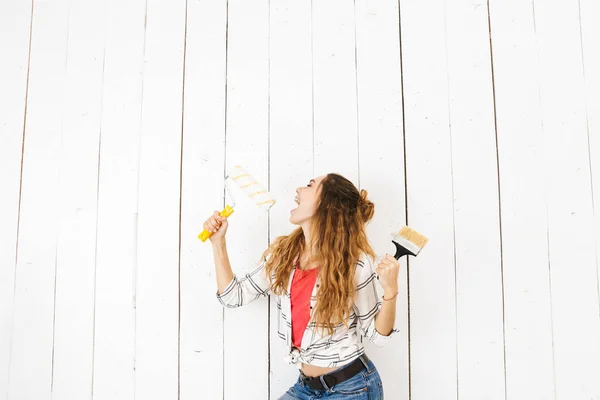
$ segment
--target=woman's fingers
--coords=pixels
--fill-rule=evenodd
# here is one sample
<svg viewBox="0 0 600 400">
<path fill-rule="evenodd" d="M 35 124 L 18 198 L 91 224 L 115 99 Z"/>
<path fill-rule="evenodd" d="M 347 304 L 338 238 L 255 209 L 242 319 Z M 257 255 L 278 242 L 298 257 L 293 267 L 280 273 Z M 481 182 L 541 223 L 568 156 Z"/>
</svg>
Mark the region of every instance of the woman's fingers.
<svg viewBox="0 0 600 400">
<path fill-rule="evenodd" d="M 388 254 L 387 253 L 386 257 L 380 259 L 376 271 L 380 283 L 385 290 L 394 290 L 394 288 L 397 288 L 397 283 L 399 271 L 399 262 L 395 258 Z"/>
<path fill-rule="evenodd" d="M 390 254 L 386 254 L 386 256 L 380 260 L 379 264 L 380 266 L 389 267 L 399 266 L 399 262 L 392 256 Z"/>
<path fill-rule="evenodd" d="M 228 222 L 226 218 L 220 215 L 219 211 L 215 211 L 212 216 L 211 216 L 204 222 L 203 227 L 204 229 L 212 234 L 211 238 L 219 238 L 225 235 L 228 226 Z"/>
<path fill-rule="evenodd" d="M 377 274 L 380 275 L 397 274 L 399 269 L 399 262 L 391 255 L 387 254 L 385 258 L 380 259 L 376 269 Z"/>
<path fill-rule="evenodd" d="M 214 232 L 215 228 L 215 225 L 213 220 L 212 217 L 208 219 L 207 224 L 209 228 L 208 227 L 209 232 Z"/>
<path fill-rule="evenodd" d="M 210 232 L 214 232 L 218 231 L 222 224 L 223 220 L 225 220 L 225 218 L 221 216 L 219 212 L 215 211 L 212 216 L 207 219 L 204 224 L 204 229 Z"/>
<path fill-rule="evenodd" d="M 219 212 L 215 210 L 213 213 L 213 215 L 208 219 L 211 229 L 214 230 L 218 227 L 217 219 L 216 219 L 219 214 Z"/>
</svg>

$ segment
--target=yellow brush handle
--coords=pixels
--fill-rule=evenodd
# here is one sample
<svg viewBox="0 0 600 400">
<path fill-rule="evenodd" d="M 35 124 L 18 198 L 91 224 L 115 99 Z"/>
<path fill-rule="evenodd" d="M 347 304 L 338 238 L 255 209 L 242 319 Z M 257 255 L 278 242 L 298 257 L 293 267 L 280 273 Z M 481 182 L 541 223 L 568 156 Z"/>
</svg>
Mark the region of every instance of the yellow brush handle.
<svg viewBox="0 0 600 400">
<path fill-rule="evenodd" d="M 234 211 L 234 210 L 231 206 L 227 205 L 225 207 L 220 213 L 221 216 L 226 218 L 230 216 Z M 203 230 L 198 236 L 199 239 L 203 242 L 205 242 L 211 235 L 212 237 L 212 233 L 207 231 L 208 230 Z"/>
</svg>

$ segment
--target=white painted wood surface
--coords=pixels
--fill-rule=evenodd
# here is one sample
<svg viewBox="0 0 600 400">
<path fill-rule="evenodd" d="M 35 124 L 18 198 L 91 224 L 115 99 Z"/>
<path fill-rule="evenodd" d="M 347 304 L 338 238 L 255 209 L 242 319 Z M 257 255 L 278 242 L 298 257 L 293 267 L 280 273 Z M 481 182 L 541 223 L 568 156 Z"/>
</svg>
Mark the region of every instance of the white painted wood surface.
<svg viewBox="0 0 600 400">
<path fill-rule="evenodd" d="M 93 358 L 95 282 L 96 262 L 97 204 L 103 82 L 105 31 L 105 5 L 98 2 L 76 2 L 69 5 L 68 40 L 64 92 L 65 97 L 63 109 L 58 185 L 57 230 L 54 323 L 52 396 L 63 399 L 80 399 L 90 396 L 93 378 Z"/>
<path fill-rule="evenodd" d="M 168 2 L 148 1 L 146 5 L 146 13 L 141 122 L 139 149 L 139 167 L 135 304 L 135 398 L 177 398 L 179 394 L 179 292 L 180 212 L 180 190 L 183 84 L 185 36 L 185 0 Z"/>
<path fill-rule="evenodd" d="M 15 296 L 15 284 L 17 239 L 20 196 L 21 168 L 24 128 L 24 112 L 26 107 L 31 15 L 31 5 L 24 2 L 1 2 L 0 7 L 0 48 L 4 52 L 3 60 L 0 64 L 0 186 L 2 193 L 0 197 L 0 369 L 0 395 L 5 399 L 8 395 L 8 376 L 11 358 L 14 302 Z"/>
<path fill-rule="evenodd" d="M 580 14 L 577 0 L 558 3 L 535 2 L 535 18 L 539 59 L 539 71 L 541 90 L 541 117 L 544 134 L 543 143 L 545 151 L 546 191 L 548 211 L 549 264 L 551 284 L 556 394 L 558 398 L 596 398 L 600 396 L 600 316 L 598 291 L 597 258 L 593 230 L 594 215 L 590 171 L 589 147 L 587 129 L 584 72 L 581 42 Z M 556 29 L 555 21 L 560 21 L 561 29 Z"/>
<path fill-rule="evenodd" d="M 225 170 L 243 164 L 272 191 L 278 202 L 268 215 L 261 212 L 238 191 L 236 211 L 231 218 L 228 245 L 233 268 L 240 277 L 254 266 L 269 241 L 294 229 L 288 220 L 296 189 L 322 173 L 339 172 L 369 192 L 377 211 L 367 231 L 377 253 L 391 252 L 389 235 L 406 222 L 431 238 L 420 257 L 402 262 L 396 326 L 402 331 L 384 349 L 365 344 L 383 379 L 387 399 L 600 399 L 600 253 L 598 120 L 600 107 L 600 51 L 597 2 L 590 0 L 555 2 L 492 1 L 488 3 L 395 1 L 317 2 L 102 1 L 96 2 L 36 1 L 0 3 L 0 397 L 8 399 L 277 399 L 297 378 L 296 368 L 283 362 L 284 347 L 276 334 L 275 298 L 261 299 L 243 309 L 225 310 L 218 304 L 210 244 L 196 240 L 204 219 L 230 201 L 223 188 Z"/>
<path fill-rule="evenodd" d="M 375 215 L 367 227 L 367 234 L 377 255 L 394 254 L 395 248 L 391 242 L 391 232 L 396 233 L 406 220 L 402 93 L 399 33 L 399 15 L 398 4 L 394 2 L 376 2 L 362 0 L 356 2 L 356 61 L 357 67 L 359 180 L 361 187 L 368 191 L 369 196 L 375 203 Z M 403 260 L 399 283 L 400 292 L 397 302 L 396 327 L 400 331 L 392 342 L 381 348 L 374 346 L 367 340 L 363 340 L 370 358 L 378 368 L 384 384 L 384 391 L 399 399 L 409 399 L 408 287 L 405 260 Z"/>
<path fill-rule="evenodd" d="M 451 144 L 456 272 L 456 300 L 458 395 L 459 399 L 504 399 L 505 382 L 501 260 L 497 158 L 488 18 L 488 11 L 485 4 L 475 4 L 469 1 L 459 1 L 446 8 L 446 32 L 447 70 L 449 93 L 450 139 Z"/>
<path fill-rule="evenodd" d="M 600 307 L 600 265 L 599 261 L 600 255 L 600 216 L 598 212 L 600 208 L 600 162 L 599 158 L 600 154 L 600 48 L 598 44 L 600 35 L 600 26 L 592 21 L 600 14 L 600 3 L 587 0 L 582 0 L 579 4 L 579 9 L 581 25 L 581 41 L 583 61 L 584 85 L 586 105 L 587 129 L 590 168 L 593 202 L 594 233 L 595 241 L 598 294 Z"/>
<path fill-rule="evenodd" d="M 218 399 L 223 397 L 223 357 L 224 351 L 223 320 L 224 310 L 215 297 L 216 290 L 212 251 L 209 243 L 201 245 L 196 236 L 202 231 L 202 222 L 214 211 L 223 208 L 225 142 L 226 26 L 227 11 L 225 2 L 188 2 L 187 13 L 187 36 L 186 45 L 182 173 L 180 303 L 181 316 L 180 335 L 180 399 L 197 399 L 201 397 Z M 205 373 L 214 370 L 218 373 Z"/>
<path fill-rule="evenodd" d="M 142 99 L 142 74 L 144 58 L 144 47 L 145 1 L 135 0 L 123 2 L 117 0 L 107 3 L 103 77 L 102 114 L 98 188 L 97 242 L 95 307 L 93 398 L 107 400 L 123 400 L 135 398 L 134 370 L 135 366 L 135 299 L 137 242 L 139 151 Z"/>
<path fill-rule="evenodd" d="M 245 166 L 268 190 L 269 158 L 269 1 L 251 2 L 236 0 L 228 2 L 226 88 L 225 166 L 227 171 L 237 165 Z M 243 398 L 269 398 L 269 381 L 268 348 L 269 342 L 268 299 L 262 298 L 243 308 L 224 310 L 224 397 L 232 399 Z M 232 268 L 240 277 L 255 268 L 263 251 L 268 247 L 268 215 L 257 208 L 238 188 L 232 187 L 232 192 L 236 198 L 236 210 L 231 218 L 227 244 Z M 230 204 L 230 199 L 227 194 L 226 203 Z"/>
<path fill-rule="evenodd" d="M 281 235 L 287 234 L 296 227 L 289 222 L 290 211 L 296 207 L 294 200 L 297 188 L 308 184 L 314 176 L 312 75 L 311 38 L 311 10 L 310 3 L 285 0 L 280 2 L 270 2 L 270 48 L 269 81 L 270 105 L 269 110 L 270 176 L 270 189 L 278 203 L 271 209 L 269 221 L 269 235 L 271 240 Z M 285 343 L 277 336 L 277 307 L 275 297 L 270 298 L 270 339 L 269 343 L 270 367 L 270 399 L 277 399 L 294 384 L 298 376 L 298 371 L 296 367 L 285 362 L 283 357 L 286 351 Z"/>
<path fill-rule="evenodd" d="M 554 399 L 554 371 L 551 305 L 548 262 L 547 217 L 547 202 L 544 185 L 545 181 L 543 135 L 541 119 L 540 98 L 533 5 L 516 0 L 508 3 L 501 1 L 490 1 L 490 8 L 498 149 L 502 231 L 506 372 L 506 398 L 521 398 Z M 517 58 L 522 63 L 514 63 Z"/>
<path fill-rule="evenodd" d="M 20 215 L 13 310 L 12 343 L 7 387 L 1 388 L 0 393 L 8 393 L 8 399 L 18 398 L 31 399 L 50 398 L 53 382 L 55 302 L 55 275 L 57 263 L 57 230 L 59 210 L 59 169 L 66 83 L 66 59 L 68 27 L 68 1 L 56 1 L 33 9 L 29 82 L 25 124 Z"/>
<path fill-rule="evenodd" d="M 426 249 L 418 258 L 409 261 L 410 384 L 410 397 L 416 399 L 457 399 L 457 332 L 455 282 L 457 268 L 456 263 L 452 163 L 450 135 L 448 79 L 445 28 L 444 1 L 427 3 L 416 0 L 400 1 L 402 37 L 403 83 L 406 155 L 408 225 L 428 234 L 431 240 Z"/>
<path fill-rule="evenodd" d="M 357 87 L 356 77 L 355 12 L 353 4 L 340 0 L 328 2 L 313 2 L 312 7 L 312 53 L 313 75 L 314 160 L 315 164 L 314 175 L 319 176 L 330 172 L 342 174 L 356 185 L 358 185 Z"/>
</svg>

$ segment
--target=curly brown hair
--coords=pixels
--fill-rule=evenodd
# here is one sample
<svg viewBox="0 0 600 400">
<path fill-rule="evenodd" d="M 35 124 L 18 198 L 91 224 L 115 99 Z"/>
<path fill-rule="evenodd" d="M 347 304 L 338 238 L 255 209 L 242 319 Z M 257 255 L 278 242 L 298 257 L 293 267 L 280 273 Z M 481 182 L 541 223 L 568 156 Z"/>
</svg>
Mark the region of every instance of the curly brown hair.
<svg viewBox="0 0 600 400">
<path fill-rule="evenodd" d="M 351 311 L 356 292 L 355 273 L 356 264 L 362 253 L 376 257 L 366 235 L 365 227 L 374 214 L 374 204 L 367 198 L 367 190 L 359 191 L 351 181 L 338 174 L 330 173 L 321 182 L 321 191 L 316 212 L 312 221 L 311 249 L 320 266 L 319 276 L 320 285 L 317 291 L 317 300 L 312 319 L 316 323 L 316 327 L 326 329 L 330 336 L 334 331 L 334 327 L 342 323 L 347 326 L 347 318 Z M 268 258 L 265 266 L 267 274 L 271 279 L 271 291 L 277 295 L 283 295 L 287 289 L 291 272 L 294 267 L 293 262 L 304 250 L 306 242 L 302 228 L 300 226 L 288 235 L 277 237 L 263 254 L 262 259 Z"/>
</svg>

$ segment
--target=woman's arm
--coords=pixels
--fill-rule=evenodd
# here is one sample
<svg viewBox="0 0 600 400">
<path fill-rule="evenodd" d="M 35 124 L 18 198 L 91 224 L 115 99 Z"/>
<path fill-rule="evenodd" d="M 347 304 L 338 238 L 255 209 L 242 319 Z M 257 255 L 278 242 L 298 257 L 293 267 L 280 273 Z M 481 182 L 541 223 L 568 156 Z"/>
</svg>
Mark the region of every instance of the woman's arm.
<svg viewBox="0 0 600 400">
<path fill-rule="evenodd" d="M 222 305 L 229 308 L 235 308 L 248 304 L 261 296 L 266 296 L 269 292 L 270 281 L 266 276 L 266 272 L 264 268 L 266 263 L 266 259 L 253 271 L 240 279 L 233 273 L 230 263 L 227 250 L 225 236 L 228 226 L 228 222 L 226 218 L 220 216 L 218 211 L 215 211 L 213 215 L 204 224 L 204 229 L 212 233 L 210 238 L 212 246 L 215 266 L 217 286 L 217 298 Z"/>
<path fill-rule="evenodd" d="M 270 282 L 266 275 L 265 267 L 267 259 L 265 257 L 257 268 L 240 279 L 234 274 L 224 289 L 220 287 L 216 294 L 219 301 L 223 306 L 230 308 L 234 308 L 246 305 L 252 302 L 262 296 L 267 296 L 270 291 Z M 222 274 L 225 281 L 227 268 L 223 268 Z M 231 271 L 230 266 L 228 271 Z M 219 280 L 219 275 L 216 279 Z"/>
<path fill-rule="evenodd" d="M 212 246 L 215 266 L 218 291 L 218 294 L 222 294 L 232 280 L 234 276 L 230 263 L 227 251 L 225 238 L 223 238 L 217 242 L 212 242 Z"/>
<path fill-rule="evenodd" d="M 381 296 L 385 293 L 377 277 L 376 268 L 370 257 L 367 256 L 362 258 L 358 261 L 356 269 L 357 289 L 355 300 L 354 309 L 358 322 L 358 326 L 363 336 L 378 346 L 383 346 L 398 330 L 394 328 L 395 318 L 395 300 L 383 301 Z M 383 318 L 379 315 L 384 312 Z"/>
<path fill-rule="evenodd" d="M 375 318 L 375 327 L 378 333 L 384 336 L 389 336 L 394 328 L 395 324 L 396 314 L 396 302 L 397 296 L 393 296 L 398 292 L 397 290 L 394 292 L 390 292 L 388 293 L 384 291 L 384 299 L 392 299 L 387 301 L 383 301 L 382 305 L 378 313 Z"/>
<path fill-rule="evenodd" d="M 380 263 L 377 267 L 377 272 L 379 277 L 379 281 L 383 289 L 383 296 L 381 308 L 375 319 L 375 328 L 381 335 L 386 336 L 390 335 L 394 327 L 396 315 L 396 302 L 398 291 L 398 285 L 399 263 L 395 258 L 388 254 Z"/>
</svg>

